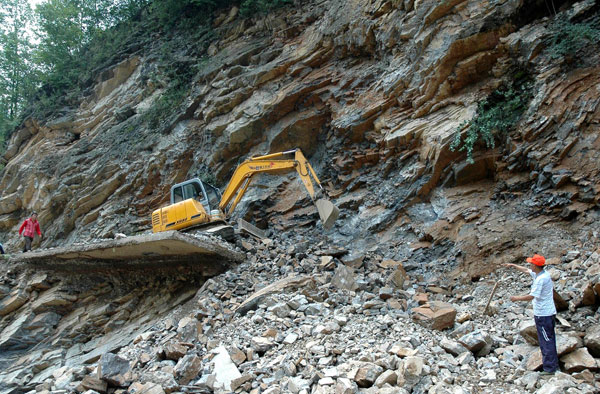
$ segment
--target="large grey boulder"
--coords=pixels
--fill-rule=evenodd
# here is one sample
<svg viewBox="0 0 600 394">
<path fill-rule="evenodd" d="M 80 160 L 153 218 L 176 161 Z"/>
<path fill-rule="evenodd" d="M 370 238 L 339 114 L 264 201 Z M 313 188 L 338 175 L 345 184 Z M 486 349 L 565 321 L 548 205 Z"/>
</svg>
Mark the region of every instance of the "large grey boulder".
<svg viewBox="0 0 600 394">
<path fill-rule="evenodd" d="M 122 387 L 126 385 L 127 375 L 130 370 L 130 366 L 129 361 L 112 353 L 105 353 L 100 358 L 98 365 L 98 371 L 97 369 L 98 378 L 105 381 L 110 385 Z"/>
<path fill-rule="evenodd" d="M 600 357 L 600 325 L 593 325 L 586 331 L 584 339 L 584 344 L 587 348 L 590 354 L 595 357 Z"/>
</svg>

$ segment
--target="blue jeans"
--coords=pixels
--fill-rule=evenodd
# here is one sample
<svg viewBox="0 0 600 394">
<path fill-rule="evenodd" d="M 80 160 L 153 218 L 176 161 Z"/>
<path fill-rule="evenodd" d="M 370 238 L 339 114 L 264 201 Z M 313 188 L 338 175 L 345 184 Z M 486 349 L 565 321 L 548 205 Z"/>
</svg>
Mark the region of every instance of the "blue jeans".
<svg viewBox="0 0 600 394">
<path fill-rule="evenodd" d="M 550 316 L 534 316 L 534 320 L 537 328 L 538 338 L 542 356 L 543 366 L 543 370 L 547 372 L 554 372 L 559 370 L 558 358 L 556 346 L 555 327 L 555 315 Z"/>
</svg>

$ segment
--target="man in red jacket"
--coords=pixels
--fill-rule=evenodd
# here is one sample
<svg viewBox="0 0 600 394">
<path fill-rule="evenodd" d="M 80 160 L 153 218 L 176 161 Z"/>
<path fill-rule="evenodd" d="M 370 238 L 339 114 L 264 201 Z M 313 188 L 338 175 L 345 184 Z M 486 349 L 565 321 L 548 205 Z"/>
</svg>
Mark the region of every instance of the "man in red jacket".
<svg viewBox="0 0 600 394">
<path fill-rule="evenodd" d="M 27 251 L 31 250 L 31 245 L 34 238 L 36 231 L 38 236 L 42 237 L 39 223 L 37 220 L 37 212 L 34 211 L 30 218 L 26 219 L 20 227 L 19 231 L 19 235 L 23 234 L 25 241 L 25 246 L 23 252 L 27 252 Z"/>
</svg>

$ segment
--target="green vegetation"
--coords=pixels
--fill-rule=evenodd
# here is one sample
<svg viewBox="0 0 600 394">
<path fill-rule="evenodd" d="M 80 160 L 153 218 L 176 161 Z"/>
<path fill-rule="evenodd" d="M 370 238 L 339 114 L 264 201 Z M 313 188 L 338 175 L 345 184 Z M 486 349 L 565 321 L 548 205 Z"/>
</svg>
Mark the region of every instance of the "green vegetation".
<svg viewBox="0 0 600 394">
<path fill-rule="evenodd" d="M 142 121 L 147 123 L 151 129 L 158 129 L 161 122 L 168 118 L 173 112 L 176 109 L 180 106 L 189 92 L 189 86 L 184 86 L 183 84 L 175 83 L 166 89 L 166 90 L 159 98 L 154 101 L 152 105 L 142 116 Z"/>
<path fill-rule="evenodd" d="M 15 128 L 28 115 L 46 116 L 60 108 L 77 105 L 82 92 L 89 88 L 102 70 L 138 49 L 144 38 L 154 34 L 164 37 L 175 30 L 187 31 L 189 37 L 199 38 L 199 45 L 204 45 L 211 37 L 209 30 L 214 13 L 235 5 L 240 7 L 240 14 L 244 17 L 250 17 L 257 13 L 265 13 L 287 4 L 291 4 L 293 0 L 44 0 L 32 10 L 28 0 L 0 0 L 0 155 L 4 150 L 6 141 Z M 185 64 L 183 74 L 180 65 L 176 65 L 177 70 L 170 70 L 173 52 L 169 52 L 161 68 L 160 79 L 166 81 L 167 89 L 163 95 L 144 116 L 149 125 L 155 127 L 180 105 L 188 92 L 194 69 Z"/>
<path fill-rule="evenodd" d="M 564 17 L 556 17 L 550 26 L 551 34 L 547 41 L 547 51 L 553 59 L 563 58 L 571 60 L 583 49 L 597 44 L 600 40 L 600 18 L 597 16 L 579 23 L 574 23 Z"/>
<path fill-rule="evenodd" d="M 523 72 L 517 72 L 512 83 L 501 87 L 490 94 L 486 99 L 479 103 L 475 117 L 471 120 L 463 123 L 457 128 L 454 140 L 449 148 L 453 151 L 458 150 L 467 152 L 467 163 L 473 163 L 473 150 L 477 143 L 484 142 L 487 148 L 495 148 L 495 139 L 500 135 L 509 131 L 520 119 L 532 96 L 531 90 L 532 84 L 527 74 Z M 462 133 L 466 126 L 466 135 L 463 140 Z"/>
<path fill-rule="evenodd" d="M 257 13 L 267 13 L 274 9 L 279 8 L 292 3 L 292 0 L 245 0 L 241 2 L 240 11 L 241 15 L 246 16 L 251 16 Z"/>
</svg>

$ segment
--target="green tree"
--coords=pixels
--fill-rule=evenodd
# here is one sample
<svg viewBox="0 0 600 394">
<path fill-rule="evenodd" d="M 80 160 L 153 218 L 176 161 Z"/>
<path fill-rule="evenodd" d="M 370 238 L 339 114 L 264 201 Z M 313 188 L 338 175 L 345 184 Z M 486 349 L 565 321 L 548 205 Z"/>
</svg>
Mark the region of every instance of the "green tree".
<svg viewBox="0 0 600 394">
<path fill-rule="evenodd" d="M 82 15 L 77 0 L 49 0 L 37 6 L 36 10 L 39 28 L 38 33 L 39 43 L 36 55 L 36 59 L 46 77 L 42 82 L 49 83 L 53 89 L 57 89 L 72 85 L 77 78 L 77 71 L 80 65 L 77 51 L 82 45 L 85 35 Z"/>
<path fill-rule="evenodd" d="M 32 16 L 31 8 L 27 0 L 0 0 L 0 18 L 2 22 L 0 29 L 0 137 L 3 141 L 13 129 L 18 119 L 24 104 L 24 98 L 32 88 L 31 79 L 31 47 L 28 33 Z"/>
</svg>

